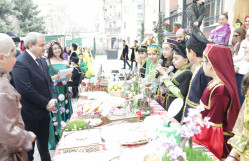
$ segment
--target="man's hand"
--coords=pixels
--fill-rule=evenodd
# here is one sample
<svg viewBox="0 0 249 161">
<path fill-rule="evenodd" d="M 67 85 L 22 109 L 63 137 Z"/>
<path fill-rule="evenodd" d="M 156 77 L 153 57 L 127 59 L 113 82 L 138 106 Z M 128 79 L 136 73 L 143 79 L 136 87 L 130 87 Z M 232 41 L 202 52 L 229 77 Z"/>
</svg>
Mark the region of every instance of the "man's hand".
<svg viewBox="0 0 249 161">
<path fill-rule="evenodd" d="M 52 111 L 55 106 L 57 102 L 56 99 L 51 99 L 46 107 L 46 108 L 49 112 Z"/>
<path fill-rule="evenodd" d="M 32 143 L 35 141 L 36 137 L 36 135 L 31 131 L 29 131 L 30 136 L 31 134 Z"/>
<path fill-rule="evenodd" d="M 196 21 L 195 23 L 194 21 L 194 26 L 198 26 L 199 24 L 200 23 Z"/>
</svg>

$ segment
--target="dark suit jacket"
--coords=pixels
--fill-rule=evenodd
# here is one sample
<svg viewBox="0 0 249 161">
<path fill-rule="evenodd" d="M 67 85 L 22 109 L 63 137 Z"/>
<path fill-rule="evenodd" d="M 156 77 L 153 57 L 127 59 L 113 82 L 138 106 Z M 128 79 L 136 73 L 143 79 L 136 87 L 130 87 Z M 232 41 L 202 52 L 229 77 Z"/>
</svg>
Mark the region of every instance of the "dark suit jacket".
<svg viewBox="0 0 249 161">
<path fill-rule="evenodd" d="M 25 51 L 21 55 L 17 57 L 17 60 L 15 65 L 12 71 L 14 83 L 15 83 L 16 89 L 20 94 L 21 96 L 22 111 L 21 112 L 24 121 L 25 120 L 34 120 L 38 119 L 39 114 L 43 112 L 47 112 L 46 107 L 49 101 L 53 98 L 57 98 L 56 95 L 53 83 L 49 74 L 49 69 L 45 59 L 41 57 L 41 61 L 44 71 L 44 72 L 40 69 L 35 60 Z"/>
</svg>

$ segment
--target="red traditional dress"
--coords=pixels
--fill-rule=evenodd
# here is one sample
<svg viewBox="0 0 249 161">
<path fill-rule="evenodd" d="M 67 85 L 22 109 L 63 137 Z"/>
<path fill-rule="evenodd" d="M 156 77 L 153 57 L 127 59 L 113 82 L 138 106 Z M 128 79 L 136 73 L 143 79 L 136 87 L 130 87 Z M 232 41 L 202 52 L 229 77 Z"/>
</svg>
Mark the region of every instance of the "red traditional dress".
<svg viewBox="0 0 249 161">
<path fill-rule="evenodd" d="M 211 63 L 216 74 L 221 81 L 217 83 L 210 82 L 204 91 L 201 100 L 201 104 L 204 104 L 205 110 L 201 113 L 203 118 L 210 117 L 210 122 L 214 122 L 214 125 L 208 128 L 205 126 L 201 127 L 202 133 L 193 137 L 193 141 L 200 144 L 205 146 L 219 159 L 227 157 L 231 150 L 231 146 L 227 144 L 228 139 L 233 136 L 232 131 L 234 125 L 236 121 L 240 108 L 239 99 L 237 91 L 236 81 L 234 69 L 232 59 L 232 55 L 230 49 L 226 47 L 218 45 L 208 45 L 203 54 L 208 57 L 208 59 Z"/>
</svg>

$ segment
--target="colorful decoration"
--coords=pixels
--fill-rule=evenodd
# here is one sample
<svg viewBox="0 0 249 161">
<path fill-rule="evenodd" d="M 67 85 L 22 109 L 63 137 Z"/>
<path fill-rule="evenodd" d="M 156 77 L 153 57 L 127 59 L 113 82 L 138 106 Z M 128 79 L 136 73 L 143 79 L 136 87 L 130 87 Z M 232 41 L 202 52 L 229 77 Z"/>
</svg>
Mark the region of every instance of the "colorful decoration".
<svg viewBox="0 0 249 161">
<path fill-rule="evenodd" d="M 55 106 L 52 110 L 52 113 L 56 114 L 58 111 L 58 110 Z"/>
<path fill-rule="evenodd" d="M 58 122 L 54 122 L 53 125 L 54 126 L 58 126 Z"/>
<path fill-rule="evenodd" d="M 60 108 L 60 112 L 61 114 L 65 112 L 65 108 L 61 106 Z"/>
<path fill-rule="evenodd" d="M 64 101 L 65 100 L 65 96 L 62 94 L 61 93 L 58 97 L 59 102 L 60 101 Z"/>
</svg>

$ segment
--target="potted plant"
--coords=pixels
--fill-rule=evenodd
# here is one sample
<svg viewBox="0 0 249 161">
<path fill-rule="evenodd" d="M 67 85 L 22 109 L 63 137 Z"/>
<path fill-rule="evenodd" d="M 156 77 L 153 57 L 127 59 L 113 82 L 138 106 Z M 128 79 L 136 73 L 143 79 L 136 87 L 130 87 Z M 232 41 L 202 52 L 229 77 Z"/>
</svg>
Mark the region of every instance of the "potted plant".
<svg viewBox="0 0 249 161">
<path fill-rule="evenodd" d="M 168 34 L 170 29 L 170 25 L 168 23 L 164 23 L 163 27 L 164 33 L 166 36 Z"/>
<path fill-rule="evenodd" d="M 181 24 L 177 22 L 174 24 L 174 32 L 175 34 L 180 27 L 181 29 Z"/>
</svg>

